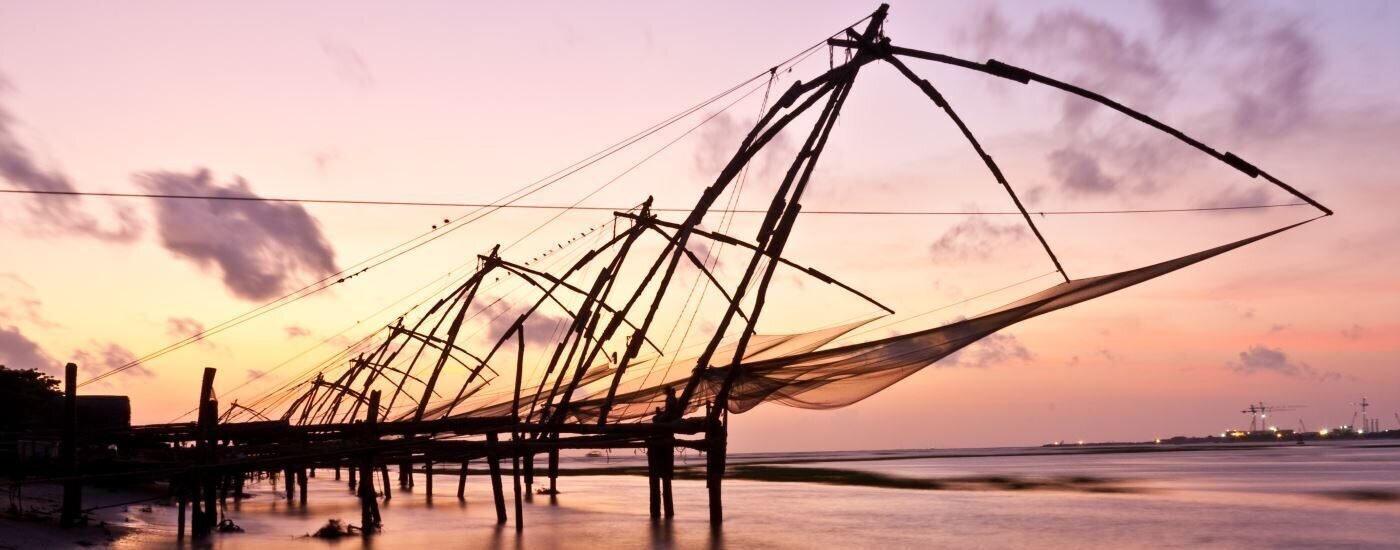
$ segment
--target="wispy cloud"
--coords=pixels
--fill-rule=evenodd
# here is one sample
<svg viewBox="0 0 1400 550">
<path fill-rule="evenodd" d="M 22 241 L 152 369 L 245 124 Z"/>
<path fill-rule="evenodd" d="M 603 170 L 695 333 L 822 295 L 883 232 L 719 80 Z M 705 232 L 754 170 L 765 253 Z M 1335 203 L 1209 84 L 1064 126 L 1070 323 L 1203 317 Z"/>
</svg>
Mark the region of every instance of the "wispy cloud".
<svg viewBox="0 0 1400 550">
<path fill-rule="evenodd" d="M 73 355 L 73 359 L 84 372 L 91 374 L 100 374 L 129 364 L 137 359 L 136 355 L 121 345 L 110 343 L 95 343 L 92 348 L 76 351 Z M 154 377 L 155 373 L 142 365 L 136 364 L 123 372 L 148 377 Z"/>
<path fill-rule="evenodd" d="M 744 138 L 751 129 L 752 122 L 740 119 L 726 112 L 721 112 L 697 131 L 694 158 L 695 167 L 703 180 L 713 180 L 739 150 Z M 764 178 L 775 173 L 774 167 L 786 167 L 795 153 L 795 148 L 785 132 L 777 135 L 750 161 L 750 177 Z"/>
<path fill-rule="evenodd" d="M 140 236 L 142 227 L 133 210 L 119 205 L 114 208 L 115 223 L 105 223 L 92 213 L 85 210 L 80 197 L 60 195 L 35 196 L 27 199 L 29 218 L 26 225 L 37 233 L 87 236 L 113 242 L 130 242 Z M 71 192 L 76 190 L 65 174 L 58 170 L 43 167 L 14 132 L 14 118 L 0 105 L 0 178 L 17 188 L 33 191 Z M 0 80 L 0 91 L 4 87 Z"/>
<path fill-rule="evenodd" d="M 62 372 L 58 361 L 45 352 L 41 346 L 24 335 L 19 328 L 12 326 L 0 326 L 0 363 L 12 369 L 35 369 L 52 374 L 58 374 Z"/>
<path fill-rule="evenodd" d="M 1237 374 L 1248 375 L 1259 373 L 1272 373 L 1293 377 L 1304 377 L 1319 381 L 1333 381 L 1342 379 L 1341 373 L 1316 369 L 1306 363 L 1292 359 L 1281 349 L 1268 347 L 1261 345 L 1255 345 L 1240 353 L 1236 359 L 1227 363 L 1226 367 Z"/>
<path fill-rule="evenodd" d="M 251 201 L 158 201 L 153 202 L 161 244 L 175 256 L 219 272 L 227 289 L 238 298 L 259 301 L 277 297 L 306 279 L 318 279 L 338 272 L 334 251 L 315 220 L 300 204 Z M 191 173 L 151 172 L 138 175 L 138 184 L 152 192 L 166 194 L 206 195 L 230 197 L 256 197 L 247 182 L 239 178 L 227 186 L 218 185 L 206 169 Z"/>
<path fill-rule="evenodd" d="M 1217 74 L 1183 71 L 1197 77 L 1203 74 L 1218 80 L 1211 83 L 1229 91 L 1228 99 L 1214 106 L 1212 114 L 1234 135 L 1257 140 L 1277 139 L 1298 131 L 1314 114 L 1314 87 L 1325 61 L 1314 40 L 1295 19 L 1276 11 L 1208 0 L 1161 0 L 1153 3 L 1158 32 L 1137 34 L 1106 19 L 1076 9 L 1060 9 L 1035 16 L 1028 25 L 1017 28 L 994 7 L 981 14 L 960 36 L 982 55 L 994 56 L 1104 94 L 1149 113 L 1159 111 L 1176 97 L 1181 79 L 1173 72 L 1175 67 L 1224 66 Z M 1054 181 L 1068 193 L 1109 193 L 1154 194 L 1163 189 L 1157 180 L 1181 171 L 1199 156 L 1156 135 L 1122 131 L 1138 124 L 1078 97 L 1068 96 L 1061 103 L 1055 138 L 1066 145 L 1050 153 L 1048 160 Z"/>
<path fill-rule="evenodd" d="M 946 261 L 990 258 L 1013 244 L 1026 239 L 1029 233 L 1025 226 L 1016 224 L 996 224 L 983 217 L 971 217 L 948 229 L 930 245 L 929 252 L 935 262 Z"/>
<path fill-rule="evenodd" d="M 46 328 L 51 328 L 57 325 L 42 315 L 42 302 L 34 296 L 34 288 L 23 279 L 17 275 L 9 273 L 0 273 L 0 323 L 18 323 Z"/>
<path fill-rule="evenodd" d="M 1060 182 L 1063 188 L 1073 193 L 1092 194 L 1108 194 L 1118 190 L 1119 180 L 1106 174 L 1095 157 L 1073 147 L 1059 148 L 1050 154 L 1048 158 L 1051 176 Z"/>
<path fill-rule="evenodd" d="M 202 323 L 192 318 L 184 317 L 172 317 L 167 319 L 166 328 L 167 334 L 173 337 L 180 338 L 188 338 L 204 332 L 205 328 Z"/>
<path fill-rule="evenodd" d="M 1014 334 L 1004 333 L 993 333 L 947 357 L 938 363 L 942 366 L 954 366 L 983 368 L 1002 365 L 1013 362 L 1026 362 L 1032 360 L 1033 356 L 1027 347 L 1020 342 Z"/>
<path fill-rule="evenodd" d="M 1253 185 L 1247 187 L 1235 186 L 1229 186 L 1215 195 L 1199 203 L 1200 208 L 1226 208 L 1267 204 L 1269 200 L 1270 194 L 1263 186 Z"/>
<path fill-rule="evenodd" d="M 372 89 L 376 84 L 376 79 L 367 62 L 357 49 L 347 43 L 331 39 L 322 39 L 321 44 L 321 50 L 331 63 L 336 76 L 346 82 L 362 90 Z"/>
<path fill-rule="evenodd" d="M 1270 22 L 1271 28 L 1248 39 L 1248 54 L 1237 76 L 1229 81 L 1234 103 L 1232 122 L 1235 130 L 1243 135 L 1254 138 L 1265 138 L 1285 134 L 1297 129 L 1312 116 L 1314 87 L 1323 62 L 1319 49 L 1294 21 Z"/>
</svg>

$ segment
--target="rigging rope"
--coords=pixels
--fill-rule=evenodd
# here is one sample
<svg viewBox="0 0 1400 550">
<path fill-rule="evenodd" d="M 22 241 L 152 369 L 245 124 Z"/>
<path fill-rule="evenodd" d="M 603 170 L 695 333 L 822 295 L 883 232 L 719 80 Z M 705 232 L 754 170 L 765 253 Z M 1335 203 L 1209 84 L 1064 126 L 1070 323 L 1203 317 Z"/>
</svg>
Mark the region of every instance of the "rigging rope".
<svg viewBox="0 0 1400 550">
<path fill-rule="evenodd" d="M 54 195 L 171 200 L 226 200 L 338 205 L 459 207 L 503 209 L 580 211 L 620 211 L 629 209 L 625 207 L 583 205 L 578 202 L 569 205 L 496 203 L 403 201 L 254 197 L 97 192 L 0 189 L 0 194 Z M 1280 208 L 1311 205 L 1303 202 L 1249 205 L 1144 209 L 1048 210 L 1027 210 L 1032 216 L 1209 212 Z M 1022 211 L 899 210 L 809 209 L 803 208 L 802 215 L 887 216 L 1020 215 Z M 709 212 L 727 214 L 767 214 L 767 209 L 732 208 L 713 209 Z M 652 207 L 652 212 L 689 213 L 693 209 L 672 207 Z"/>
<path fill-rule="evenodd" d="M 80 383 L 79 388 L 96 382 L 172 352 L 317 293 L 377 266 L 408 253 L 548 187 L 666 128 L 771 72 L 771 68 L 753 76 L 702 102 L 664 120 L 643 131 L 628 137 L 562 169 L 504 196 L 494 203 L 483 206 L 447 222 L 450 226 L 440 233 L 434 229 L 418 235 L 346 268 L 198 333 L 122 365 L 108 370 Z M 824 44 L 824 39 L 773 67 L 781 67 Z M 471 220 L 461 221 L 475 214 Z M 356 271 L 365 264 L 371 264 Z"/>
</svg>

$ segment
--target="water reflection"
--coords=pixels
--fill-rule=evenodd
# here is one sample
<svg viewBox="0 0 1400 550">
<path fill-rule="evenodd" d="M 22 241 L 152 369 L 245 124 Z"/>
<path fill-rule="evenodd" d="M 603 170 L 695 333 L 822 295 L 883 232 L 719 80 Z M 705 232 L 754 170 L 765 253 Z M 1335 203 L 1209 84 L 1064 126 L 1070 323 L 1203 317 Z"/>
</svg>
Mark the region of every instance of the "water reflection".
<svg viewBox="0 0 1400 550">
<path fill-rule="evenodd" d="M 1124 480 L 1154 488 L 1152 492 L 1127 494 L 1048 490 L 921 490 L 731 479 L 725 482 L 726 521 L 721 532 L 710 530 L 703 480 L 676 480 L 676 519 L 651 520 L 644 476 L 562 476 L 559 495 L 532 495 L 524 504 L 525 531 L 516 534 L 513 504 L 508 502 L 509 522 L 498 526 L 488 479 L 474 475 L 455 507 L 441 500 L 455 498 L 455 486 L 431 502 L 423 490 L 399 490 L 381 506 L 385 531 L 367 539 L 356 537 L 330 542 L 305 537 L 334 517 L 358 523 L 360 507 L 344 483 L 324 475 L 310 481 L 308 504 L 288 503 L 276 489 L 263 483 L 247 487 L 252 497 L 229 507 L 228 515 L 247 531 L 178 545 L 182 548 L 265 550 L 272 547 L 325 548 L 602 548 L 1015 547 L 1026 548 L 1141 547 L 1144 541 L 1229 548 L 1300 546 L 1385 548 L 1400 540 L 1400 503 L 1383 499 L 1342 499 L 1326 496 L 1336 490 L 1400 491 L 1400 448 L 1306 447 L 1251 451 L 1069 456 L 1023 456 L 861 461 L 850 455 L 802 466 L 876 472 L 882 475 L 940 479 L 973 476 L 1080 476 Z M 151 514 L 139 514 L 146 526 L 140 533 L 116 541 L 117 548 L 175 546 L 173 508 L 156 506 Z"/>
</svg>

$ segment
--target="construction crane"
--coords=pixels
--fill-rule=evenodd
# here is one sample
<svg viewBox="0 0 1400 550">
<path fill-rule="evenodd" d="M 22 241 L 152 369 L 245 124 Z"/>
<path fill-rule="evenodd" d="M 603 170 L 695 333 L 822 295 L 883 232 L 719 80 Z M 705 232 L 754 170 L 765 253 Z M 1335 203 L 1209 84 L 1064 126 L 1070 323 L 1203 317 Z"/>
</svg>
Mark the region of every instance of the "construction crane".
<svg viewBox="0 0 1400 550">
<path fill-rule="evenodd" d="M 1363 397 L 1360 402 L 1354 404 L 1360 406 L 1360 414 L 1362 421 L 1361 429 L 1357 430 L 1355 423 L 1356 414 L 1354 412 L 1351 428 L 1359 433 L 1363 433 L 1368 431 L 1372 431 L 1372 427 L 1366 411 L 1369 403 L 1365 397 Z"/>
<path fill-rule="evenodd" d="M 1296 410 L 1303 407 L 1296 405 L 1267 405 L 1262 401 L 1257 404 L 1251 404 L 1245 409 L 1240 412 L 1251 416 L 1250 432 L 1261 431 L 1267 429 L 1267 415 L 1271 412 L 1282 412 Z"/>
</svg>

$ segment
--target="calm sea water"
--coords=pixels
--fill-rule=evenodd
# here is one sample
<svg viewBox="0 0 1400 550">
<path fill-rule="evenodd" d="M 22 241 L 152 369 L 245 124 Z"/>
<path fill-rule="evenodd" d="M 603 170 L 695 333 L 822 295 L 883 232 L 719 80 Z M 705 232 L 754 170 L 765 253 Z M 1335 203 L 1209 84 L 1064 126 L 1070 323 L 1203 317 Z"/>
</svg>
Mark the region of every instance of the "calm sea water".
<svg viewBox="0 0 1400 550">
<path fill-rule="evenodd" d="M 726 522 L 718 534 L 708 528 L 704 482 L 676 480 L 677 519 L 654 524 L 647 515 L 646 478 L 634 476 L 561 476 L 558 498 L 535 496 L 525 507 L 525 533 L 516 535 L 513 522 L 497 528 L 486 476 L 469 477 L 466 503 L 455 499 L 456 477 L 436 477 L 438 495 L 428 501 L 420 474 L 416 491 L 397 490 L 382 511 L 386 530 L 368 541 L 357 538 L 328 541 L 303 537 L 334 517 L 358 523 L 358 504 L 345 486 L 324 470 L 311 483 L 309 503 L 304 507 L 281 500 L 269 485 L 251 487 L 256 496 L 229 513 L 245 533 L 218 535 L 196 546 L 222 549 L 337 548 L 702 548 L 1400 548 L 1400 501 L 1357 499 L 1354 490 L 1382 496 L 1400 494 L 1400 447 L 1355 444 L 1290 446 L 1251 450 L 1016 456 L 1014 449 L 967 451 L 991 456 L 887 459 L 911 454 L 847 453 L 736 456 L 734 461 L 801 461 L 800 466 L 856 470 L 904 477 L 941 479 L 975 476 L 1051 477 L 1082 476 L 1108 479 L 1141 492 L 1097 493 L 1080 491 L 920 490 L 734 480 L 725 480 Z M 140 529 L 116 542 L 118 548 L 174 547 L 174 510 L 156 505 L 150 513 L 133 508 L 119 515 Z M 565 458 L 565 467 L 603 466 L 603 459 Z M 629 454 L 611 465 L 641 463 Z"/>
</svg>

